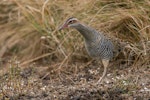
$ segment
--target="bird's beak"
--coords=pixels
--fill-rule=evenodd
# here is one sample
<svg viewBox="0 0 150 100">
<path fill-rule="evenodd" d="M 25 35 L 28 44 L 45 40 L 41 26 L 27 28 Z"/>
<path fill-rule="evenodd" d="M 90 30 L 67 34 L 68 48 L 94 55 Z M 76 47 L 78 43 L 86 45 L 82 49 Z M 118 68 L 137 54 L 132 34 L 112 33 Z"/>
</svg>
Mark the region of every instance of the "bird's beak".
<svg viewBox="0 0 150 100">
<path fill-rule="evenodd" d="M 63 28 L 63 26 L 60 26 L 58 29 L 58 31 L 62 30 Z"/>
<path fill-rule="evenodd" d="M 68 27 L 69 26 L 65 23 L 59 27 L 58 30 L 59 31 L 63 29 Z"/>
</svg>

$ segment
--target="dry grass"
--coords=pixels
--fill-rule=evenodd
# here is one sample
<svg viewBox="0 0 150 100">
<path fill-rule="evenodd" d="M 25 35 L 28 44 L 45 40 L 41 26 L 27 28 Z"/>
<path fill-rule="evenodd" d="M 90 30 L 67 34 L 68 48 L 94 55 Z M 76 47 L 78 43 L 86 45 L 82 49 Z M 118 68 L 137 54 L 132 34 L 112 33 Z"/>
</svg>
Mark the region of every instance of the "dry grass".
<svg viewBox="0 0 150 100">
<path fill-rule="evenodd" d="M 145 68 L 150 66 L 150 8 L 150 0 L 94 0 L 81 0 L 75 0 L 77 1 L 69 0 L 25 0 L 27 1 L 19 0 L 0 0 L 0 35 L 1 33 L 0 42 L 0 66 L 4 66 L 10 60 L 14 58 L 21 63 L 20 65 L 21 67 L 25 65 L 30 63 L 37 62 L 41 64 L 45 63 L 50 65 L 49 71 L 53 72 L 53 74 L 57 74 L 61 80 L 60 73 L 62 72 L 68 75 L 75 74 L 91 63 L 92 61 L 85 51 L 84 45 L 82 36 L 77 32 L 71 29 L 62 32 L 58 32 L 57 29 L 61 23 L 69 17 L 72 16 L 76 17 L 85 23 L 95 28 L 100 31 L 102 31 L 107 35 L 113 40 L 118 40 L 123 41 L 129 44 L 124 50 L 125 55 L 123 58 L 121 55 L 117 58 L 112 63 L 126 64 L 132 68 L 137 67 L 141 67 Z M 19 83 L 21 81 L 18 75 L 13 75 L 15 76 L 12 81 L 14 80 L 18 80 L 18 86 L 16 91 L 22 92 L 20 89 L 23 87 Z M 86 65 L 80 65 L 79 64 L 77 68 L 76 62 L 82 62 Z"/>
<path fill-rule="evenodd" d="M 75 16 L 83 22 L 99 30 L 104 31 L 112 38 L 119 38 L 124 41 L 129 42 L 130 46 L 130 52 L 134 53 L 134 58 L 141 61 L 140 63 L 149 63 L 149 58 L 150 56 L 149 49 L 150 41 L 149 43 L 150 33 L 150 18 L 149 20 L 150 12 L 149 7 L 150 3 L 148 0 L 140 1 L 129 1 L 125 0 L 109 1 L 111 0 L 103 1 L 94 1 L 90 0 L 88 1 L 84 0 L 81 4 L 79 0 L 75 1 L 75 2 L 63 0 L 64 1 L 53 1 L 49 0 L 45 1 L 42 0 L 38 1 L 26 1 L 26 2 L 18 0 L 13 0 L 8 3 L 5 1 L 1 1 L 2 8 L 1 23 L 0 27 L 1 29 L 1 35 L 0 44 L 1 42 L 0 57 L 6 58 L 8 55 L 13 56 L 17 56 L 23 64 L 25 64 L 42 59 L 47 59 L 48 62 L 55 61 L 67 63 L 64 60 L 64 57 L 66 60 L 73 61 L 70 59 L 77 58 L 81 59 L 87 58 L 85 52 L 83 45 L 83 40 L 79 33 L 71 30 L 63 32 L 58 32 L 57 29 L 60 24 L 67 18 L 70 16 Z"/>
</svg>

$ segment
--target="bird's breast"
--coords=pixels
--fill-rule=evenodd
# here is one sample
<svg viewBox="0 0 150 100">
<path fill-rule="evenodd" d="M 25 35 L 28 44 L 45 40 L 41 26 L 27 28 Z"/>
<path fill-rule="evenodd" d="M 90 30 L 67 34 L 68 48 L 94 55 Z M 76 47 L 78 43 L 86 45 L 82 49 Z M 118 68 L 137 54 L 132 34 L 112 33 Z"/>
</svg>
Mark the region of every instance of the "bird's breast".
<svg viewBox="0 0 150 100">
<path fill-rule="evenodd" d="M 89 55 L 90 56 L 95 58 L 96 56 L 96 58 L 101 56 L 99 56 L 100 42 L 96 42 L 92 41 L 90 42 L 85 42 L 85 46 L 87 51 Z"/>
<path fill-rule="evenodd" d="M 91 57 L 103 59 L 111 59 L 113 56 L 113 46 L 112 42 L 106 39 L 102 39 L 104 40 L 90 41 L 85 41 L 85 46 L 88 53 Z"/>
</svg>

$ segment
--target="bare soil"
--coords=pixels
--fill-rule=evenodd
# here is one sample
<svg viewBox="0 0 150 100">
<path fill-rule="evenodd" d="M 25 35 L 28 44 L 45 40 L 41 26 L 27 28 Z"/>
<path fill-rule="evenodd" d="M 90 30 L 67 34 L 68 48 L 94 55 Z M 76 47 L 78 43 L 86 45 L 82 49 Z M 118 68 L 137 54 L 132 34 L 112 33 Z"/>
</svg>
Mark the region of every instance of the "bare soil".
<svg viewBox="0 0 150 100">
<path fill-rule="evenodd" d="M 150 66 L 140 67 L 129 67 L 121 66 L 117 67 L 111 66 L 108 69 L 108 73 L 107 75 L 101 84 L 96 84 L 97 81 L 102 74 L 103 68 L 104 67 L 99 66 L 96 64 L 92 63 L 86 66 L 80 63 L 69 65 L 67 70 L 65 66 L 57 67 L 59 69 L 54 68 L 54 66 L 52 67 L 47 67 L 53 65 L 48 65 L 44 67 L 37 66 L 31 67 L 26 68 L 20 72 L 21 80 L 23 82 L 21 87 L 24 92 L 14 93 L 7 93 L 3 96 L 3 100 L 7 100 L 5 99 L 12 100 L 150 100 Z"/>
</svg>

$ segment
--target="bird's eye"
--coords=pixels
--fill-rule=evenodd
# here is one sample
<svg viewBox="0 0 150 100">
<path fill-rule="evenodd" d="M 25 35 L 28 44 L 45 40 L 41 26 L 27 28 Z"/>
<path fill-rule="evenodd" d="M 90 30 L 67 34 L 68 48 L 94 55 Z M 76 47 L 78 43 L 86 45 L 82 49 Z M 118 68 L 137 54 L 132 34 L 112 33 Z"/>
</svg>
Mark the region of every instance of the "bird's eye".
<svg viewBox="0 0 150 100">
<path fill-rule="evenodd" d="M 70 22 L 69 20 L 69 24 L 73 24 L 74 22 L 72 19 Z"/>
</svg>

